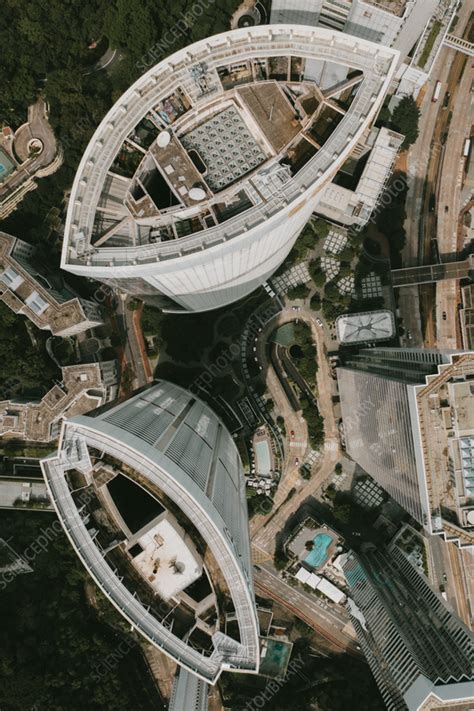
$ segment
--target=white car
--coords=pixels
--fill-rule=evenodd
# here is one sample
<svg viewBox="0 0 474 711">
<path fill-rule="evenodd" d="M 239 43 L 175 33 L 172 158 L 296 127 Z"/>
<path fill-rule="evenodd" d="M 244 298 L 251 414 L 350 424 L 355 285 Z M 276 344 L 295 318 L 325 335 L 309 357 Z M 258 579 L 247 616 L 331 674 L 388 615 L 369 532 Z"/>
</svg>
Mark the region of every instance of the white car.
<svg viewBox="0 0 474 711">
<path fill-rule="evenodd" d="M 321 319 L 318 316 L 316 319 L 317 324 L 321 327 L 323 327 L 323 323 Z"/>
</svg>

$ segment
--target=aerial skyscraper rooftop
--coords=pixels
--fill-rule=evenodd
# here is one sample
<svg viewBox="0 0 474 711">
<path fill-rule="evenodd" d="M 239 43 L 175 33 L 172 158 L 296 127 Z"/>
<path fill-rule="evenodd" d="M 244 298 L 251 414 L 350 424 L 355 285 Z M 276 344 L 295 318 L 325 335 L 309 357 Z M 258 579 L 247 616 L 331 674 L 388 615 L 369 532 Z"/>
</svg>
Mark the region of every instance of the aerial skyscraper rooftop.
<svg viewBox="0 0 474 711">
<path fill-rule="evenodd" d="M 330 29 L 285 25 L 244 28 L 207 38 L 179 51 L 147 71 L 114 105 L 97 129 L 84 154 L 71 191 L 62 254 L 63 269 L 106 282 L 169 311 L 206 311 L 237 301 L 263 283 L 284 260 L 316 206 L 322 190 L 356 148 L 377 115 L 397 68 L 398 51 Z"/>
<path fill-rule="evenodd" d="M 372 348 L 348 356 L 337 372 L 347 453 L 431 534 L 441 534 L 463 546 L 474 546 L 474 352 L 446 352 L 424 349 Z"/>
<path fill-rule="evenodd" d="M 440 596 L 434 593 L 423 576 L 419 574 L 398 548 L 394 545 L 389 552 L 374 550 L 357 555 L 353 553 L 347 555 L 342 565 L 350 591 L 349 610 L 364 653 L 389 711 L 423 711 L 449 709 L 456 711 L 471 711 L 474 694 L 473 668 L 474 648 L 472 636 L 468 630 L 444 603 Z"/>
<path fill-rule="evenodd" d="M 188 671 L 213 684 L 223 670 L 257 672 L 259 665 L 258 625 L 253 589 L 247 511 L 241 460 L 231 435 L 210 408 L 190 393 L 171 383 L 161 381 L 118 405 L 106 407 L 86 416 L 76 417 L 64 423 L 57 452 L 41 462 L 43 471 L 57 514 L 80 559 L 105 595 L 138 632 Z M 238 630 L 228 634 L 227 617 L 237 620 Z"/>
</svg>

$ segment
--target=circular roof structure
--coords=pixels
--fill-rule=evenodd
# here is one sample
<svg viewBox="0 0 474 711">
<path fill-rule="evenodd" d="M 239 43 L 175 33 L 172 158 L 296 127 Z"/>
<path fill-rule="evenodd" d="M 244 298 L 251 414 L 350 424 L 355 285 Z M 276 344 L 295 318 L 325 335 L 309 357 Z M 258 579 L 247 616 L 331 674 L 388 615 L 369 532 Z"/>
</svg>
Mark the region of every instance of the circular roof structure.
<svg viewBox="0 0 474 711">
<path fill-rule="evenodd" d="M 196 201 L 200 201 L 205 199 L 206 197 L 206 192 L 204 189 L 197 187 L 192 187 L 189 192 L 189 196 L 192 200 Z"/>
<path fill-rule="evenodd" d="M 157 141 L 157 145 L 162 148 L 166 147 L 166 146 L 170 143 L 171 137 L 168 131 L 162 131 L 158 134 Z"/>
</svg>

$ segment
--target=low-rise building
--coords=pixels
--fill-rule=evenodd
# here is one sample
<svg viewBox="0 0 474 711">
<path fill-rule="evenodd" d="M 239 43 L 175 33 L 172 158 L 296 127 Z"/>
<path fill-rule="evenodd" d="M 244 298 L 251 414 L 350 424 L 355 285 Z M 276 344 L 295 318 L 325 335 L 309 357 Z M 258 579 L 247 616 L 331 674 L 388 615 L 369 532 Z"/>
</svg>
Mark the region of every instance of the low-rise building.
<svg viewBox="0 0 474 711">
<path fill-rule="evenodd" d="M 0 438 L 37 442 L 49 442 L 58 436 L 62 419 L 86 413 L 114 399 L 118 391 L 118 369 L 116 361 L 103 361 L 105 362 L 66 366 L 62 368 L 62 381 L 54 385 L 39 402 L 16 402 L 12 400 L 0 401 Z"/>
<path fill-rule="evenodd" d="M 37 266 L 34 246 L 3 232 L 0 232 L 0 299 L 15 313 L 25 315 L 34 325 L 43 330 L 50 330 L 54 336 L 70 336 L 100 325 L 103 323 L 99 305 L 94 302 L 77 296 L 64 284 L 61 277 Z"/>
<path fill-rule="evenodd" d="M 303 584 L 309 586 L 312 590 L 316 590 L 333 602 L 337 604 L 343 604 L 346 600 L 346 596 L 344 592 L 335 585 L 325 578 L 319 575 L 310 572 L 303 567 L 300 567 L 294 577 L 297 580 Z"/>
<path fill-rule="evenodd" d="M 9 126 L 4 127 L 0 135 L 0 220 L 12 213 L 28 192 L 36 188 L 38 179 L 52 174 L 61 166 L 63 159 L 63 152 L 56 139 L 48 120 L 48 112 L 47 105 L 42 98 L 28 108 L 28 120 L 14 132 Z"/>
<path fill-rule="evenodd" d="M 337 547 L 340 540 L 339 536 L 326 525 L 319 526 L 311 519 L 307 519 L 295 532 L 287 542 L 285 546 L 287 553 L 294 559 L 299 561 L 309 572 L 322 571 L 328 563 L 340 549 Z"/>
<path fill-rule="evenodd" d="M 474 350 L 474 282 L 461 288 L 462 302 L 462 308 L 460 311 L 460 316 L 462 340 L 463 347 L 467 350 Z"/>
<path fill-rule="evenodd" d="M 389 340 L 395 335 L 395 320 L 392 312 L 388 310 L 376 310 L 376 311 L 356 313 L 352 314 L 345 314 L 338 317 L 335 322 L 337 337 L 340 343 L 347 344 L 367 343 L 378 340 Z"/>
<path fill-rule="evenodd" d="M 337 178 L 324 189 L 321 199 L 316 209 L 317 213 L 331 220 L 348 226 L 353 225 L 363 226 L 367 223 L 371 215 L 381 201 L 387 182 L 391 175 L 393 166 L 405 136 L 385 128 L 371 132 L 367 144 L 371 151 L 364 169 L 356 186 L 352 189 L 337 183 Z"/>
</svg>

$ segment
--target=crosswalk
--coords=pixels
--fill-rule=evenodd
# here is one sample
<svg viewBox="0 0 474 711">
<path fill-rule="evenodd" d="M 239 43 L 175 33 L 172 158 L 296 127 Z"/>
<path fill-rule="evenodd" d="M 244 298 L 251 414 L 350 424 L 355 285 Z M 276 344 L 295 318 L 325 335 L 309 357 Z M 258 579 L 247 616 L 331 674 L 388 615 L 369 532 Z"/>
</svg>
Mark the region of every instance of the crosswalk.
<svg viewBox="0 0 474 711">
<path fill-rule="evenodd" d="M 306 440 L 291 440 L 289 444 L 290 448 L 306 449 L 307 444 Z"/>
<path fill-rule="evenodd" d="M 251 548 L 252 560 L 253 564 L 258 564 L 263 563 L 271 559 L 271 554 L 254 544 L 252 544 Z"/>
</svg>

